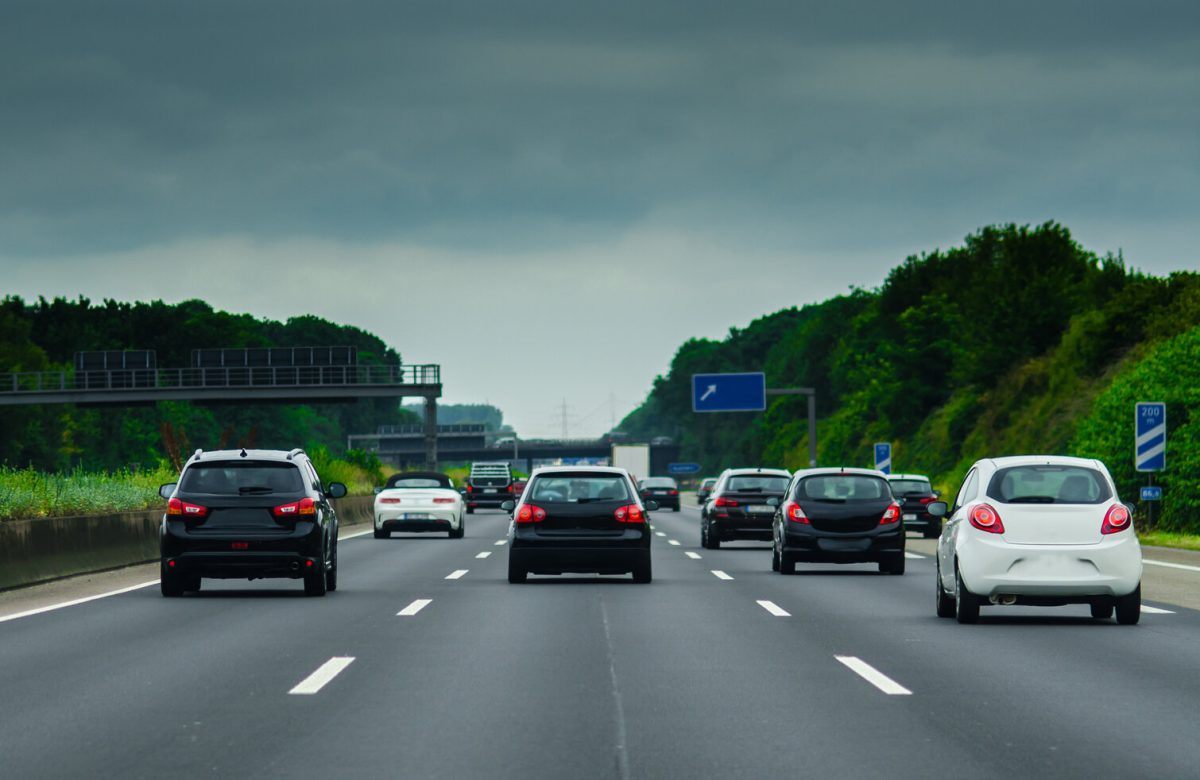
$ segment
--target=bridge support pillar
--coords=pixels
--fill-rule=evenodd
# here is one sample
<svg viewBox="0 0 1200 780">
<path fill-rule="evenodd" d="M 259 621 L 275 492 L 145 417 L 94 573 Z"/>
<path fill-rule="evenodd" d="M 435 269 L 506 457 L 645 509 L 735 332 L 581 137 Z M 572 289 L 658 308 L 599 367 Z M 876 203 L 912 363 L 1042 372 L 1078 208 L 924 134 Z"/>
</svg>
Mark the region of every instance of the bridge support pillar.
<svg viewBox="0 0 1200 780">
<path fill-rule="evenodd" d="M 427 470 L 435 472 L 438 468 L 438 434 L 437 411 L 437 398 L 431 395 L 426 397 L 425 402 L 424 428 L 425 438 L 425 458 Z"/>
</svg>

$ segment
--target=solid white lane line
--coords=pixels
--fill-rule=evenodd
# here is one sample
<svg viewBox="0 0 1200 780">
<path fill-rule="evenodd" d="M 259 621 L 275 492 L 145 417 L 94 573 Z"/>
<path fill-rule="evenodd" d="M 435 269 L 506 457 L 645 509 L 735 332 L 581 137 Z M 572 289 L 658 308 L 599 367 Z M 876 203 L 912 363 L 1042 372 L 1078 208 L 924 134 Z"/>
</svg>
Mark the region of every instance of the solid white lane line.
<svg viewBox="0 0 1200 780">
<path fill-rule="evenodd" d="M 788 617 L 790 614 L 771 601 L 767 600 L 758 600 L 757 602 L 760 606 L 771 614 L 778 617 Z"/>
<path fill-rule="evenodd" d="M 339 536 L 339 540 L 346 540 L 355 538 L 367 535 L 373 533 L 373 528 L 367 530 L 349 534 Z"/>
<path fill-rule="evenodd" d="M 688 550 L 685 554 L 690 558 L 695 560 L 699 560 L 703 557 L 699 554 Z"/>
<path fill-rule="evenodd" d="M 1154 607 L 1142 604 L 1140 608 L 1140 612 L 1147 614 L 1177 614 L 1173 611 Z"/>
<path fill-rule="evenodd" d="M 663 532 L 656 531 L 655 535 L 660 537 L 664 537 L 667 535 Z"/>
<path fill-rule="evenodd" d="M 506 539 L 502 539 L 497 541 L 494 543 L 496 546 L 501 546 L 506 544 Z"/>
<path fill-rule="evenodd" d="M 425 607 L 431 603 L 432 599 L 417 599 L 396 614 L 399 616 L 413 616 L 420 612 Z"/>
<path fill-rule="evenodd" d="M 489 557 L 492 553 L 489 551 L 479 552 L 475 557 L 478 559 L 485 559 Z"/>
<path fill-rule="evenodd" d="M 911 695 L 911 691 L 896 682 L 857 657 L 849 656 L 835 656 L 836 659 L 884 693 L 890 695 Z"/>
<path fill-rule="evenodd" d="M 719 579 L 724 580 L 733 580 L 734 578 L 725 572 L 721 570 L 711 570 L 711 573 Z M 761 604 L 764 602 L 758 602 Z"/>
<path fill-rule="evenodd" d="M 446 580 L 454 580 L 459 579 L 468 573 L 469 570 L 462 569 L 460 570 L 456 570 L 450 574 L 445 577 Z"/>
<path fill-rule="evenodd" d="M 1172 568 L 1189 571 L 1200 572 L 1200 567 L 1196 566 L 1159 561 L 1147 559 L 1143 559 L 1143 564 L 1153 565 Z"/>
<path fill-rule="evenodd" d="M 355 657 L 333 657 L 288 692 L 291 695 L 311 695 L 318 692 L 354 661 Z"/>
<path fill-rule="evenodd" d="M 909 552 L 905 552 L 905 558 L 910 559 L 923 559 L 925 556 Z"/>
<path fill-rule="evenodd" d="M 678 540 L 668 540 L 668 544 L 675 546 L 680 546 L 680 542 L 676 541 Z"/>
<path fill-rule="evenodd" d="M 125 593 L 159 584 L 159 578 L 154 580 L 91 596 L 29 610 L 5 616 L 0 616 L 0 623 L 43 613 Z"/>
</svg>

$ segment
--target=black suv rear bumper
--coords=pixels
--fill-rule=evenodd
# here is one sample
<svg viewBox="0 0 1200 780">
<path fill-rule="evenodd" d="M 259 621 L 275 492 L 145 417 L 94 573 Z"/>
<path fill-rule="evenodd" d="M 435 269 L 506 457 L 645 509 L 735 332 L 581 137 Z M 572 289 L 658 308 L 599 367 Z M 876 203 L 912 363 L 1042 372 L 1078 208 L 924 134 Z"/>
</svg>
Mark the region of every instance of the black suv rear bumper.
<svg viewBox="0 0 1200 780">
<path fill-rule="evenodd" d="M 250 553 L 186 552 L 173 557 L 163 556 L 165 570 L 185 576 L 196 576 L 221 579 L 289 578 L 299 578 L 318 569 L 323 563 L 318 556 L 314 557 L 290 552 L 258 552 Z"/>
</svg>

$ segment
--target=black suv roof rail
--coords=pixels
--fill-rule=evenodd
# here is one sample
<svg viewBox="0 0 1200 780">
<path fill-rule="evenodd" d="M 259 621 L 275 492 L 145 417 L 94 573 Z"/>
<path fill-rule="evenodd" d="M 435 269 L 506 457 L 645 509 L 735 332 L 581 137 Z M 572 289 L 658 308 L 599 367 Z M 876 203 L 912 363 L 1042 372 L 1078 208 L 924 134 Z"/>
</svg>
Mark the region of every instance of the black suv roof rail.
<svg viewBox="0 0 1200 780">
<path fill-rule="evenodd" d="M 305 454 L 303 449 L 298 447 L 291 450 L 286 457 L 288 461 L 293 460 L 294 456 L 298 454 Z"/>
</svg>

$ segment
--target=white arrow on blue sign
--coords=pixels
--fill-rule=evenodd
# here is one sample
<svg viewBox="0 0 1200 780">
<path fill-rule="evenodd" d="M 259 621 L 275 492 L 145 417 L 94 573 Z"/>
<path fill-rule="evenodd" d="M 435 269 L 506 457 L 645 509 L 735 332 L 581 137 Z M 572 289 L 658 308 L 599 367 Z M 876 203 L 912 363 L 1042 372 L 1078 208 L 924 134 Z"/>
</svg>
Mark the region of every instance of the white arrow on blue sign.
<svg viewBox="0 0 1200 780">
<path fill-rule="evenodd" d="M 700 374 L 692 375 L 692 399 L 694 412 L 734 412 L 765 411 L 766 404 L 765 374 L 761 372 L 752 373 Z"/>
<path fill-rule="evenodd" d="M 880 471 L 886 474 L 891 474 L 892 456 L 892 445 L 889 443 L 877 443 L 874 445 L 875 463 L 875 468 Z"/>
<path fill-rule="evenodd" d="M 689 474 L 698 473 L 701 469 L 701 465 L 697 463 L 670 463 L 668 466 L 668 473 L 675 474 Z"/>
<path fill-rule="evenodd" d="M 1166 433 L 1166 404 L 1161 402 L 1140 402 L 1135 405 L 1135 469 L 1140 472 L 1161 471 L 1165 469 Z"/>
</svg>

